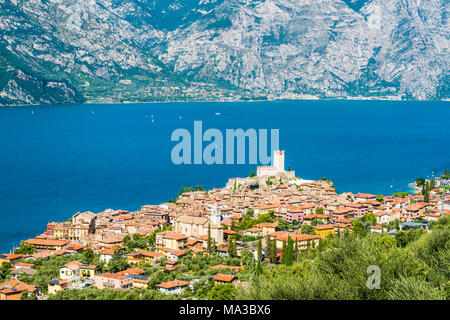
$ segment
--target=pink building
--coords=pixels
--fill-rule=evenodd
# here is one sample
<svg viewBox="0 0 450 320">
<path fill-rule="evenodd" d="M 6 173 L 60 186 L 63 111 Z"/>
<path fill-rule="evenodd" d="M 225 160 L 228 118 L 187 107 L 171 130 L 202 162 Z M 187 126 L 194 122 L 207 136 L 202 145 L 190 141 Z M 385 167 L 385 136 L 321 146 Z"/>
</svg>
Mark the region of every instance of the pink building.
<svg viewBox="0 0 450 320">
<path fill-rule="evenodd" d="M 133 279 L 127 276 L 123 275 L 107 273 L 102 273 L 104 274 L 95 275 L 94 278 L 95 286 L 99 289 L 109 288 L 114 289 L 124 290 L 133 288 Z"/>
<path fill-rule="evenodd" d="M 304 213 L 305 212 L 301 209 L 295 209 L 291 207 L 289 208 L 288 208 L 285 218 L 286 222 L 291 223 L 294 221 L 303 221 Z"/>
</svg>

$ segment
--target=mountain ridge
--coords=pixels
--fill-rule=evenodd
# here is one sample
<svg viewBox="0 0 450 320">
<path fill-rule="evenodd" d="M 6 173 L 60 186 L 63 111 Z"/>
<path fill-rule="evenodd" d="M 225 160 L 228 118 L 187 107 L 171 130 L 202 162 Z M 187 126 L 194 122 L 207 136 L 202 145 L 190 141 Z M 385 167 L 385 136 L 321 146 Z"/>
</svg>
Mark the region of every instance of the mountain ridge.
<svg viewBox="0 0 450 320">
<path fill-rule="evenodd" d="M 0 59 L 3 65 L 0 69 L 0 105 L 61 103 L 206 100 L 228 100 L 302 98 L 368 98 L 438 100 L 450 98 L 448 84 L 450 28 L 448 20 L 449 6 L 445 0 L 416 1 L 372 0 L 315 1 L 311 0 L 190 0 L 160 1 L 140 0 L 30 0 L 0 0 Z M 16 75 L 23 73 L 42 81 L 61 83 L 57 92 L 23 83 Z"/>
</svg>

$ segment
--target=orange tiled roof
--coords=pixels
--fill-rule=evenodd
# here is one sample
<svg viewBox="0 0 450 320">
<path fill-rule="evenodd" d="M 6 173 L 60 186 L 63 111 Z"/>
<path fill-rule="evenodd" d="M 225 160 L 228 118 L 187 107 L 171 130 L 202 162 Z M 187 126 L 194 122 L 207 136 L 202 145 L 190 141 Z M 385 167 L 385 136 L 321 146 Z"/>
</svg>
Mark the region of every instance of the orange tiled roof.
<svg viewBox="0 0 450 320">
<path fill-rule="evenodd" d="M 231 282 L 236 279 L 236 276 L 234 275 L 227 275 L 217 274 L 213 279 L 217 281 L 226 282 Z"/>
</svg>

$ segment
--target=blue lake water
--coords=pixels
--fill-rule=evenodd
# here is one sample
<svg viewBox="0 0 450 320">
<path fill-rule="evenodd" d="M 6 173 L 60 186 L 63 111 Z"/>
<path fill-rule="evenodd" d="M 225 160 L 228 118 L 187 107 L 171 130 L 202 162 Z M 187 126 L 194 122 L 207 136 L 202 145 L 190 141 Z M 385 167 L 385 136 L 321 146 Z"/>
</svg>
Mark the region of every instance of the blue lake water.
<svg viewBox="0 0 450 320">
<path fill-rule="evenodd" d="M 257 165 L 174 165 L 171 160 L 171 151 L 175 143 L 170 141 L 172 131 L 178 128 L 193 130 L 193 120 L 202 120 L 204 130 L 211 128 L 226 129 L 247 128 L 264 129 L 278 128 L 280 132 L 280 147 L 286 151 L 285 166 L 296 170 L 296 175 L 306 179 L 318 179 L 325 177 L 333 180 L 338 191 L 364 192 L 384 195 L 408 190 L 408 183 L 417 178 L 439 174 L 450 167 L 450 104 L 446 102 L 313 101 L 278 101 L 273 102 L 225 103 L 181 103 L 102 105 L 77 105 L 0 108 L 0 252 L 7 252 L 22 239 L 30 238 L 42 232 L 49 221 L 64 221 L 76 212 L 88 210 L 98 212 L 108 208 L 134 210 L 145 204 L 158 204 L 175 197 L 181 186 L 223 187 L 229 177 L 247 176 Z"/>
</svg>

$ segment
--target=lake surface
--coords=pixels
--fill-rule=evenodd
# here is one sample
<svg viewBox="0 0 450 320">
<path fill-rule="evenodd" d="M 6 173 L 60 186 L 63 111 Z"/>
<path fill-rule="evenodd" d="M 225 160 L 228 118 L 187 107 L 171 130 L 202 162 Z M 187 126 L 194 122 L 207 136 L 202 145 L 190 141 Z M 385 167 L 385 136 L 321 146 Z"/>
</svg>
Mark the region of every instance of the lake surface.
<svg viewBox="0 0 450 320">
<path fill-rule="evenodd" d="M 209 128 L 228 129 L 280 129 L 280 148 L 286 151 L 285 167 L 291 167 L 300 178 L 311 179 L 329 178 L 334 181 L 338 192 L 363 192 L 388 195 L 394 192 L 409 191 L 408 184 L 416 178 L 440 174 L 446 169 L 450 169 L 450 104 L 446 102 L 315 101 L 277 101 L 271 102 L 228 103 L 177 103 L 78 105 L 0 108 L 0 253 L 7 252 L 21 240 L 30 238 L 44 231 L 48 222 L 66 220 L 78 211 L 99 212 L 107 208 L 135 210 L 146 204 L 159 204 L 175 197 L 181 186 L 224 187 L 228 178 L 248 175 L 257 165 L 174 165 L 171 160 L 171 150 L 176 143 L 169 141 L 173 130 L 183 127 L 193 132 L 193 121 L 202 120 L 204 130 Z"/>
</svg>

